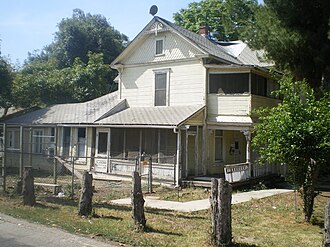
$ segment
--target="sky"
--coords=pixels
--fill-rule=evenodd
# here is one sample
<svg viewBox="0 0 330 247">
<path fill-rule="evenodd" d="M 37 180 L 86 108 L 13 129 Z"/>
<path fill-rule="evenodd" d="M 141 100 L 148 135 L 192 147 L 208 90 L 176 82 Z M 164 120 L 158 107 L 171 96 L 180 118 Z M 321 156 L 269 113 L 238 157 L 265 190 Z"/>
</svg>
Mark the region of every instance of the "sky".
<svg viewBox="0 0 330 247">
<path fill-rule="evenodd" d="M 158 5 L 158 11 L 157 15 L 173 22 L 172 15 L 183 8 L 187 8 L 189 3 L 195 0 L 0 0 L 1 11 L 0 18 L 0 48 L 1 56 L 8 57 L 13 64 L 22 64 L 28 56 L 28 52 L 33 52 L 36 50 L 41 50 L 44 46 L 48 45 L 53 41 L 55 32 L 58 30 L 57 25 L 64 18 L 71 18 L 74 9 L 78 8 L 87 13 L 103 15 L 114 28 L 126 35 L 132 40 L 145 26 L 152 18 L 148 11 L 152 5 Z"/>
</svg>

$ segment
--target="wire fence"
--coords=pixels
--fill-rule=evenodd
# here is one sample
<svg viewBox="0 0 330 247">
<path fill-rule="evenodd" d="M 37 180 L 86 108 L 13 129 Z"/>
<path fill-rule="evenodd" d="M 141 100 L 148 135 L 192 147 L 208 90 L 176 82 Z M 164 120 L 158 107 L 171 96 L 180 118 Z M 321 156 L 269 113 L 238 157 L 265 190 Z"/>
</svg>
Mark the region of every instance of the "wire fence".
<svg viewBox="0 0 330 247">
<path fill-rule="evenodd" d="M 78 195 L 81 188 L 81 182 L 84 171 L 92 172 L 96 179 L 103 180 L 117 180 L 121 176 L 129 178 L 133 171 L 138 171 L 145 182 L 144 192 L 152 192 L 153 179 L 172 181 L 175 173 L 175 156 L 165 157 L 154 157 L 145 154 L 132 157 L 119 158 L 103 157 L 77 157 L 68 155 L 58 156 L 50 149 L 44 149 L 41 153 L 25 152 L 18 150 L 8 149 L 0 151 L 0 170 L 1 174 L 0 181 L 2 187 L 4 191 L 19 190 L 20 184 L 22 180 L 24 167 L 32 167 L 36 192 L 40 197 L 53 195 L 74 198 Z"/>
</svg>

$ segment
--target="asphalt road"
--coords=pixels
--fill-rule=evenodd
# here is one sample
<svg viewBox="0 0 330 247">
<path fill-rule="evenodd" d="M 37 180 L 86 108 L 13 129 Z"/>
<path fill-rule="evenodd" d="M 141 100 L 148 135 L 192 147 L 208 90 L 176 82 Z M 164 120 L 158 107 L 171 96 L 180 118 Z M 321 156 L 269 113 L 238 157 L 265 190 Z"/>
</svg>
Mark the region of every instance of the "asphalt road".
<svg viewBox="0 0 330 247">
<path fill-rule="evenodd" d="M 94 239 L 71 234 L 62 230 L 55 228 L 49 227 L 34 223 L 31 223 L 24 220 L 14 218 L 0 213 L 0 246 L 3 247 L 113 247 L 124 246 L 119 244 L 107 242 L 107 243 Z"/>
</svg>

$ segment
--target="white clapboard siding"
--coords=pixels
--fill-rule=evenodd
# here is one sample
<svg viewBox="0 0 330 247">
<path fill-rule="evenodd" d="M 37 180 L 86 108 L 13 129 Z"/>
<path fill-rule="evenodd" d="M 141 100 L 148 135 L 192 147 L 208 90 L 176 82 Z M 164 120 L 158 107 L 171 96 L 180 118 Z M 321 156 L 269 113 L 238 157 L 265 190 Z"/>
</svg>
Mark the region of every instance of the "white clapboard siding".
<svg viewBox="0 0 330 247">
<path fill-rule="evenodd" d="M 185 41 L 178 35 L 170 32 L 165 32 L 163 33 L 158 33 L 157 36 L 153 33 L 148 35 L 148 36 L 139 47 L 132 52 L 123 62 L 123 64 L 138 64 L 150 62 L 157 62 L 164 61 L 181 59 L 192 58 L 201 53 L 196 48 Z M 162 39 L 164 43 L 164 54 L 155 56 L 155 44 L 157 39 Z"/>
<path fill-rule="evenodd" d="M 239 115 L 241 116 L 250 114 L 250 104 L 251 96 L 249 95 L 225 95 L 209 94 L 208 97 L 208 110 L 209 114 L 233 115 Z"/>
<path fill-rule="evenodd" d="M 252 104 L 252 109 L 256 109 L 260 107 L 273 107 L 277 105 L 280 101 L 279 99 L 268 98 L 266 97 L 256 95 L 252 95 L 252 101 L 251 106 Z"/>
<path fill-rule="evenodd" d="M 163 64 L 132 67 L 128 67 L 123 70 L 121 77 L 122 88 L 121 97 L 127 99 L 131 107 L 154 106 L 154 88 L 155 70 L 162 70 L 169 71 L 169 81 L 167 85 L 169 88 L 169 93 L 168 97 L 170 106 L 200 104 L 204 104 L 205 78 L 204 80 L 205 73 L 205 69 L 199 61 L 198 59 L 193 61 Z"/>
</svg>

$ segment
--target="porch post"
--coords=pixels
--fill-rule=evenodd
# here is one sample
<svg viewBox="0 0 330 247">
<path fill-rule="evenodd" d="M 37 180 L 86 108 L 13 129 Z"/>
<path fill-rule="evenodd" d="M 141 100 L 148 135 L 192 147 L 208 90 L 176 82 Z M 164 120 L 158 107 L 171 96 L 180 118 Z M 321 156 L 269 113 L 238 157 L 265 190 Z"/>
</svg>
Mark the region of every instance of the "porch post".
<svg viewBox="0 0 330 247">
<path fill-rule="evenodd" d="M 177 136 L 177 145 L 176 156 L 176 160 L 175 177 L 175 186 L 179 186 L 180 172 L 180 155 L 181 139 L 181 131 L 182 130 L 178 129 Z"/>
<path fill-rule="evenodd" d="M 32 164 L 33 156 L 32 158 L 33 152 L 33 129 L 31 126 L 29 129 L 30 140 L 29 147 L 29 166 L 33 167 L 32 166 Z"/>
<path fill-rule="evenodd" d="M 23 166 L 24 168 L 23 161 L 23 127 L 21 124 L 20 129 L 20 143 L 19 141 L 20 148 L 19 146 L 20 150 L 20 153 L 19 158 L 20 156 L 19 160 L 20 168 L 19 172 L 20 178 L 23 178 Z"/>
<path fill-rule="evenodd" d="M 249 176 L 252 177 L 253 175 L 251 174 L 252 170 L 251 163 L 251 153 L 250 146 L 251 138 L 251 134 L 250 130 L 244 130 L 243 133 L 246 139 L 246 163 L 248 163 L 249 167 Z"/>
</svg>

